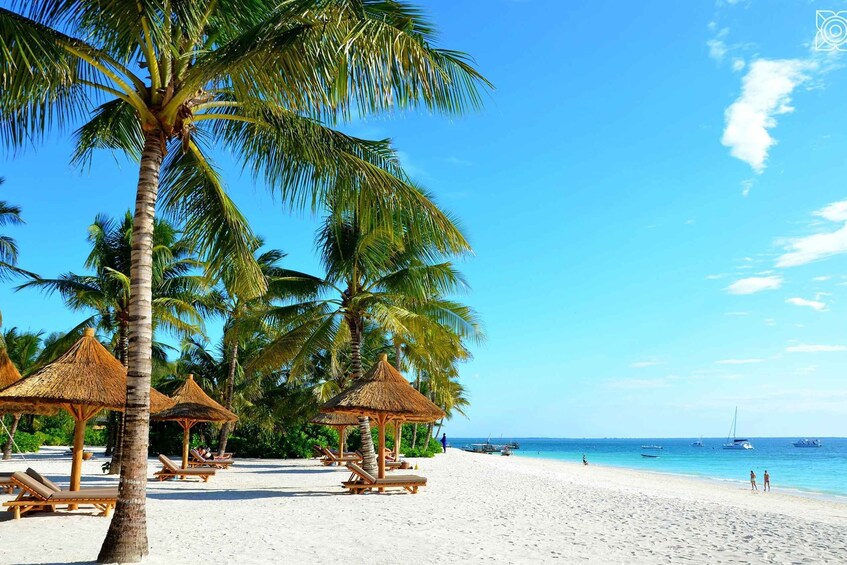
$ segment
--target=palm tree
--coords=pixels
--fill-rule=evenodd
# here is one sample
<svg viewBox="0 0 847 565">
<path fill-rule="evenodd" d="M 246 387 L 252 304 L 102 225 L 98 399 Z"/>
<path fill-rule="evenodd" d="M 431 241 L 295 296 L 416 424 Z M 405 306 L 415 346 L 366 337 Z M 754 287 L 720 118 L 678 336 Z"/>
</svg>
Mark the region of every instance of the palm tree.
<svg viewBox="0 0 847 565">
<path fill-rule="evenodd" d="M 42 355 L 43 351 L 42 332 L 20 332 L 16 326 L 4 331 L 0 339 L 0 347 L 4 347 L 11 361 L 23 377 L 27 376 L 43 362 Z M 10 459 L 15 435 L 22 415 L 15 413 L 12 417 L 12 423 L 9 430 L 9 436 L 4 446 L 2 458 L 6 460 Z"/>
<path fill-rule="evenodd" d="M 120 222 L 99 214 L 88 230 L 88 240 L 92 246 L 84 267 L 94 270 L 93 275 L 78 275 L 71 272 L 54 279 L 35 277 L 17 288 L 38 288 L 50 294 L 57 291 L 71 310 L 93 312 L 92 316 L 82 321 L 77 327 L 95 326 L 111 337 L 116 357 L 126 366 L 128 359 L 130 316 L 130 277 L 132 226 L 132 217 L 128 212 Z M 170 223 L 158 219 L 154 222 L 153 239 L 152 305 L 154 330 L 161 329 L 180 337 L 203 332 L 203 319 L 197 307 L 203 305 L 203 297 L 208 285 L 205 278 L 192 273 L 201 265 L 194 257 L 191 246 Z M 110 473 L 115 474 L 119 471 L 122 454 L 120 442 L 123 418 L 113 414 L 110 418 L 113 450 Z"/>
<path fill-rule="evenodd" d="M 31 274 L 17 267 L 18 249 L 16 241 L 11 237 L 4 235 L 0 235 L 0 281 L 7 280 L 14 276 L 23 274 L 26 275 Z M 24 223 L 21 217 L 21 208 L 9 204 L 5 201 L 0 201 L 0 227 L 10 225 L 19 225 Z M 1 186 L 6 180 L 0 176 L 0 184 Z M 2 313 L 0 313 L 0 325 L 2 325 Z"/>
<path fill-rule="evenodd" d="M 273 301 L 310 296 L 314 287 L 310 284 L 302 285 L 292 284 L 292 279 L 300 275 L 282 268 L 279 263 L 286 256 L 282 251 L 273 249 L 256 254 L 256 263 L 259 265 L 268 291 L 257 297 L 245 296 L 240 292 L 236 283 L 240 275 L 237 271 L 237 266 L 227 266 L 219 274 L 220 289 L 209 299 L 210 308 L 224 317 L 223 346 L 226 350 L 221 357 L 228 359 L 229 364 L 226 378 L 222 383 L 222 404 L 229 410 L 233 410 L 233 397 L 237 372 L 243 372 L 239 365 L 239 350 L 245 343 L 256 344 L 257 336 L 275 330 L 267 326 L 267 311 Z M 221 454 L 225 453 L 229 436 L 233 428 L 233 423 L 227 422 L 221 427 L 219 441 L 219 450 Z M 262 241 L 257 239 L 256 248 L 262 247 Z"/>
<path fill-rule="evenodd" d="M 477 336 L 479 332 L 474 313 L 467 307 L 442 297 L 465 287 L 464 280 L 448 261 L 442 261 L 434 243 L 441 234 L 407 231 L 368 227 L 362 222 L 358 205 L 354 211 L 333 208 L 318 234 L 317 243 L 326 274 L 322 279 L 300 275 L 298 280 L 314 283 L 319 298 L 271 309 L 270 316 L 290 329 L 266 348 L 262 362 L 269 364 L 289 362 L 294 376 L 305 373 L 313 355 L 320 350 L 337 351 L 340 347 L 350 346 L 350 377 L 355 380 L 363 375 L 362 347 L 368 327 L 397 336 L 426 336 L 435 350 L 439 341 Z M 376 462 L 368 418 L 360 418 L 360 429 L 365 457 L 363 463 L 366 469 L 376 471 Z M 464 241 L 457 228 L 452 226 L 449 241 Z M 416 226 L 415 219 L 408 213 L 404 226 Z M 347 380 L 342 372 L 338 386 L 343 389 Z"/>
<path fill-rule="evenodd" d="M 344 135 L 326 126 L 354 116 L 418 106 L 453 113 L 480 106 L 479 87 L 488 85 L 462 53 L 434 48 L 435 30 L 417 9 L 400 1 L 364 0 L 254 0 L 202 2 L 155 0 L 20 0 L 21 12 L 0 9 L 0 132 L 7 146 L 21 146 L 88 111 L 88 100 L 106 100 L 78 132 L 75 160 L 84 164 L 96 148 L 118 149 L 140 160 L 133 229 L 130 311 L 131 315 L 125 446 L 119 500 L 98 560 L 136 562 L 147 554 L 145 500 L 152 334 L 151 286 L 153 221 L 161 182 L 163 205 L 185 217 L 187 230 L 214 267 L 229 262 L 242 262 L 244 290 L 259 295 L 264 289 L 258 267 L 251 261 L 249 227 L 225 193 L 221 177 L 208 158 L 208 144 L 219 142 L 290 203 L 319 205 L 326 193 L 368 184 L 376 193 L 374 197 L 406 206 L 415 198 L 387 141 L 371 142 Z"/>
</svg>

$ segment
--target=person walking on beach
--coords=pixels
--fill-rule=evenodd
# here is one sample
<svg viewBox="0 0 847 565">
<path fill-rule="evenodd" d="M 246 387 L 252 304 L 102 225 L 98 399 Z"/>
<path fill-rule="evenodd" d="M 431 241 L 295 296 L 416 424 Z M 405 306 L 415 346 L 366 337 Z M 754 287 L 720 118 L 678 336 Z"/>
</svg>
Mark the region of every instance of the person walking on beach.
<svg viewBox="0 0 847 565">
<path fill-rule="evenodd" d="M 752 469 L 750 472 L 751 491 L 757 491 L 756 476 L 756 475 Z"/>
<path fill-rule="evenodd" d="M 770 491 L 770 476 L 767 470 L 764 471 L 763 480 L 764 480 L 763 487 L 763 491 L 768 492 Z"/>
<path fill-rule="evenodd" d="M 446 433 L 443 433 L 441 440 L 442 448 L 444 453 L 446 453 L 447 442 Z"/>
<path fill-rule="evenodd" d="M 584 453 L 582 456 L 582 460 L 583 464 L 587 466 L 588 464 L 587 459 Z"/>
</svg>

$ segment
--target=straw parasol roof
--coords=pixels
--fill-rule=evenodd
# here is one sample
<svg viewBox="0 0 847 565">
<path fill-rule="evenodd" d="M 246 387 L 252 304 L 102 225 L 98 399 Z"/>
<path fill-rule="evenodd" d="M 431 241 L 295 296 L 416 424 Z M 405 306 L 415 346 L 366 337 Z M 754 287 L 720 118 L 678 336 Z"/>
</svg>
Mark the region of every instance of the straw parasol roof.
<svg viewBox="0 0 847 565">
<path fill-rule="evenodd" d="M 95 337 L 93 328 L 86 328 L 83 336 L 62 356 L 29 376 L 0 391 L 0 404 L 5 399 L 37 405 L 45 404 L 78 405 L 122 411 L 125 403 L 127 382 L 126 369 Z M 166 396 L 151 388 L 151 412 L 156 412 L 171 406 L 173 402 Z"/>
<path fill-rule="evenodd" d="M 363 376 L 355 381 L 349 388 L 337 395 L 322 406 L 321 411 L 327 413 L 344 413 L 356 415 L 385 417 L 407 421 L 424 422 L 436 421 L 446 414 L 436 405 L 415 389 L 411 385 L 387 360 L 387 356 L 383 354 L 377 364 Z"/>
<path fill-rule="evenodd" d="M 34 405 L 30 403 L 4 402 L 0 402 L 0 415 L 5 414 L 19 414 L 23 413 L 52 415 L 59 409 L 55 407 Z M 21 375 L 9 357 L 4 346 L 0 351 L 0 390 L 10 386 L 21 379 Z"/>
<path fill-rule="evenodd" d="M 238 420 L 237 415 L 228 410 L 208 396 L 194 380 L 193 375 L 188 375 L 186 381 L 172 397 L 174 403 L 172 407 L 168 409 L 153 415 L 154 420 L 186 420 L 216 422 L 233 422 Z"/>
<path fill-rule="evenodd" d="M 152 416 L 156 420 L 176 421 L 183 429 L 183 440 L 182 467 L 187 468 L 188 460 L 190 437 L 190 430 L 197 422 L 234 422 L 238 420 L 238 416 L 228 410 L 208 396 L 194 380 L 194 376 L 190 373 L 185 382 L 172 397 L 175 403 L 172 407 Z"/>
<path fill-rule="evenodd" d="M 341 413 L 321 413 L 310 420 L 310 423 L 315 424 L 339 427 L 340 426 L 349 426 L 358 425 L 358 418 L 353 415 Z"/>
<path fill-rule="evenodd" d="M 0 351 L 0 390 L 9 386 L 19 380 L 20 380 L 21 376 L 19 372 L 9 357 L 4 346 Z"/>
<path fill-rule="evenodd" d="M 440 408 L 419 392 L 387 361 L 387 355 L 382 354 L 379 361 L 365 375 L 354 381 L 350 387 L 325 403 L 321 408 L 322 413 L 342 413 L 372 417 L 376 420 L 378 427 L 378 444 L 377 458 L 379 478 L 385 478 L 385 427 L 389 420 L 401 421 L 428 422 L 442 418 L 446 415 Z"/>
</svg>

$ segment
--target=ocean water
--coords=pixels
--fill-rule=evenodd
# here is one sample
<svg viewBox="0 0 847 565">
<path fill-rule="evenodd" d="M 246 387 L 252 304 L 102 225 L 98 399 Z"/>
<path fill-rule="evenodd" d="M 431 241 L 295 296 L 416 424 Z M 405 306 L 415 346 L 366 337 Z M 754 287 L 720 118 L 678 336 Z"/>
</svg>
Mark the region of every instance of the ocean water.
<svg viewBox="0 0 847 565">
<path fill-rule="evenodd" d="M 501 444 L 516 440 L 521 448 L 513 452 L 513 456 L 551 459 L 580 462 L 584 453 L 590 463 L 731 481 L 749 484 L 749 470 L 754 470 L 761 490 L 765 470 L 770 471 L 772 488 L 796 490 L 808 494 L 822 494 L 847 502 L 847 438 L 808 438 L 822 440 L 821 448 L 796 448 L 791 444 L 800 438 L 749 438 L 754 450 L 737 451 L 721 449 L 726 438 L 702 438 L 704 448 L 690 445 L 698 438 L 581 439 L 529 438 L 491 438 L 492 443 Z M 483 443 L 487 438 L 449 438 L 450 446 L 459 448 L 471 443 Z M 660 445 L 662 450 L 644 450 L 641 445 Z M 658 455 L 658 458 L 643 458 L 642 453 Z"/>
</svg>

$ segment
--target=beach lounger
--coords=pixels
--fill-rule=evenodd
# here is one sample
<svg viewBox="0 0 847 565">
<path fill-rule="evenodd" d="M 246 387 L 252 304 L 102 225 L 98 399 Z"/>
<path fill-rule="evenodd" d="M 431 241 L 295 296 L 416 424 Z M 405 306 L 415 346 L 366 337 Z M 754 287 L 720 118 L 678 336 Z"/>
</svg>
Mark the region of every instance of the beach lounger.
<svg viewBox="0 0 847 565">
<path fill-rule="evenodd" d="M 227 469 L 235 462 L 230 458 L 217 458 L 209 459 L 205 458 L 195 449 L 191 449 L 190 452 L 191 457 L 188 463 L 189 468 L 198 467 L 210 467 L 222 469 Z"/>
<path fill-rule="evenodd" d="M 426 485 L 427 479 L 424 477 L 416 475 L 394 475 L 381 479 L 375 477 L 354 463 L 348 463 L 347 468 L 352 472 L 349 480 L 341 484 L 353 494 L 360 494 L 368 490 L 377 488 L 381 491 L 388 488 L 401 488 L 406 490 L 413 494 L 417 493 L 418 488 Z"/>
<path fill-rule="evenodd" d="M 187 477 L 196 477 L 201 479 L 206 483 L 210 477 L 215 475 L 215 469 L 187 468 L 182 468 L 178 466 L 166 456 L 160 453 L 159 459 L 163 466 L 162 469 L 153 474 L 158 481 L 163 481 L 168 479 L 177 478 L 183 479 Z"/>
<path fill-rule="evenodd" d="M 334 464 L 359 463 L 362 461 L 362 457 L 356 453 L 349 455 L 338 456 L 327 449 L 323 447 L 321 449 L 324 455 L 322 462 L 326 467 Z"/>
<path fill-rule="evenodd" d="M 386 455 L 385 466 L 387 470 L 411 469 L 411 464 L 407 461 L 403 460 L 395 461 L 393 459 L 389 459 Z M 363 455 L 360 450 L 356 452 L 362 460 L 364 459 Z"/>
<path fill-rule="evenodd" d="M 26 473 L 14 472 L 10 479 L 16 488 L 21 489 L 17 499 L 3 503 L 14 515 L 14 519 L 20 519 L 21 515 L 30 511 L 47 510 L 56 510 L 57 506 L 78 505 L 91 505 L 100 510 L 103 516 L 109 516 L 116 504 L 118 495 L 118 487 L 90 488 L 85 488 L 78 491 L 63 491 L 47 480 L 42 477 L 43 482 L 32 475 L 41 476 L 29 469 Z"/>
<path fill-rule="evenodd" d="M 17 487 L 13 484 L 11 480 L 12 472 L 4 472 L 0 474 L 0 493 L 8 494 L 12 494 Z"/>
</svg>

